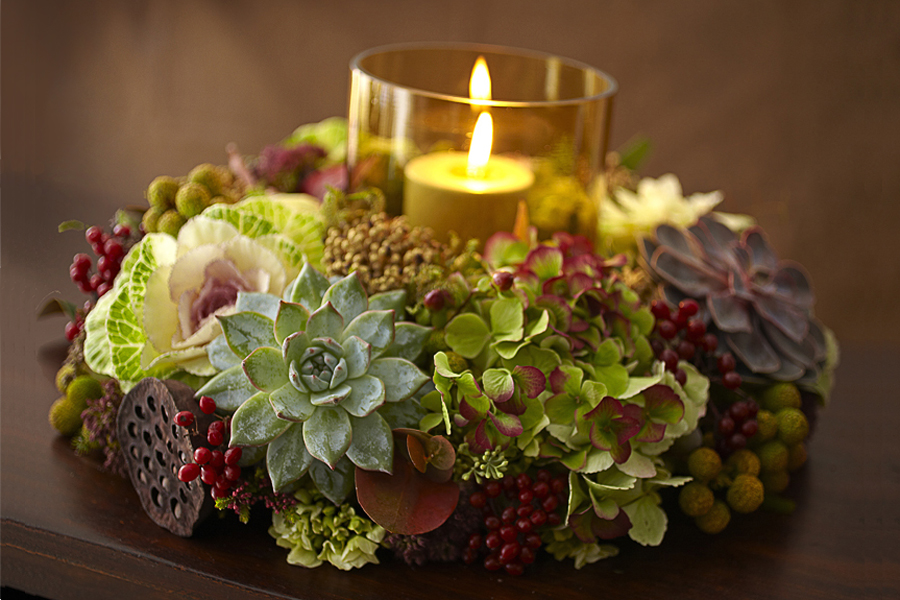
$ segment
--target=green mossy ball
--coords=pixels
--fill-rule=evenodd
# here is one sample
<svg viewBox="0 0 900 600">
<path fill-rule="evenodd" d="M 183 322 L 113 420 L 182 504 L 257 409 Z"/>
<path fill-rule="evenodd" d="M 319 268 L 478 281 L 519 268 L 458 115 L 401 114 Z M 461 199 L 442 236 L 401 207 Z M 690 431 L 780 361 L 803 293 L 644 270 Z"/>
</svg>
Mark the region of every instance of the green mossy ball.
<svg viewBox="0 0 900 600">
<path fill-rule="evenodd" d="M 75 378 L 66 389 L 66 395 L 68 399 L 78 411 L 79 413 L 87 407 L 87 399 L 94 400 L 101 398 L 104 394 L 103 388 L 97 380 L 90 376 L 86 375 L 82 375 Z"/>
<path fill-rule="evenodd" d="M 176 195 L 179 188 L 179 182 L 174 178 L 167 176 L 159 176 L 154 179 L 149 186 L 146 192 L 146 197 L 151 207 L 156 208 L 163 212 L 174 207 Z"/>
<path fill-rule="evenodd" d="M 742 449 L 733 453 L 726 461 L 726 467 L 735 474 L 744 474 L 756 476 L 760 473 L 761 467 L 760 460 L 756 454 L 750 450 L 746 449 Z"/>
<path fill-rule="evenodd" d="M 775 414 L 770 411 L 764 410 L 760 410 L 757 415 L 757 420 L 758 428 L 757 432 L 752 439 L 755 442 L 762 442 L 774 439 L 778 431 L 778 426 Z"/>
<path fill-rule="evenodd" d="M 70 437 L 79 432 L 82 426 L 81 413 L 83 411 L 65 396 L 56 400 L 51 406 L 49 413 L 49 422 L 59 433 L 65 436 Z"/>
<path fill-rule="evenodd" d="M 764 488 L 765 492 L 773 494 L 778 494 L 784 491 L 788 487 L 790 480 L 790 474 L 785 470 L 775 471 L 762 474 L 760 478 Z"/>
<path fill-rule="evenodd" d="M 166 211 L 152 206 L 151 208 L 144 212 L 141 223 L 145 233 L 154 233 L 158 231 L 158 223 L 160 218 Z"/>
<path fill-rule="evenodd" d="M 231 174 L 226 168 L 213 165 L 208 163 L 204 163 L 191 170 L 188 176 L 188 180 L 193 183 L 199 184 L 206 188 L 211 196 L 220 195 L 230 183 L 231 178 Z"/>
<path fill-rule="evenodd" d="M 157 231 L 161 233 L 166 233 L 176 238 L 182 226 L 186 223 L 186 219 L 175 209 L 172 209 L 165 212 L 159 219 L 157 226 Z"/>
<path fill-rule="evenodd" d="M 809 433 L 809 424 L 807 419 L 803 412 L 794 408 L 786 408 L 776 412 L 776 418 L 778 426 L 778 438 L 789 446 L 799 443 L 805 440 Z"/>
<path fill-rule="evenodd" d="M 705 484 L 698 482 L 691 482 L 683 486 L 679 494 L 679 504 L 683 512 L 690 517 L 699 517 L 708 513 L 713 506 L 715 499 L 712 491 Z"/>
<path fill-rule="evenodd" d="M 177 211 L 186 219 L 193 217 L 201 213 L 210 203 L 210 194 L 206 187 L 197 183 L 187 183 L 178 190 L 175 201 Z"/>
<path fill-rule="evenodd" d="M 745 474 L 737 476 L 728 490 L 726 496 L 727 503 L 734 511 L 745 514 L 753 512 L 758 509 L 764 499 L 764 487 L 762 482 L 756 476 Z"/>
<path fill-rule="evenodd" d="M 693 451 L 688 458 L 688 472 L 696 479 L 702 481 L 708 481 L 713 479 L 721 473 L 722 465 L 721 458 L 717 452 L 711 448 L 701 447 Z"/>
<path fill-rule="evenodd" d="M 794 384 L 784 382 L 773 385 L 766 389 L 762 395 L 761 402 L 761 407 L 771 412 L 775 413 L 784 408 L 794 408 L 799 409 L 801 405 L 801 396 L 799 390 Z"/>
<path fill-rule="evenodd" d="M 695 523 L 700 530 L 709 534 L 718 534 L 726 528 L 730 520 L 730 511 L 726 503 L 720 500 L 716 500 L 713 505 L 707 513 L 695 519 Z"/>
<path fill-rule="evenodd" d="M 55 381 L 57 389 L 62 393 L 65 393 L 67 388 L 77 375 L 77 369 L 71 364 L 64 364 L 59 370 L 56 375 Z"/>
<path fill-rule="evenodd" d="M 785 470 L 787 468 L 789 453 L 787 446 L 782 442 L 778 440 L 771 440 L 759 447 L 757 454 L 760 460 L 762 472 L 769 472 Z"/>
<path fill-rule="evenodd" d="M 802 442 L 793 445 L 789 447 L 789 454 L 787 467 L 789 471 L 795 471 L 801 468 L 806 462 L 808 456 L 806 446 Z"/>
</svg>

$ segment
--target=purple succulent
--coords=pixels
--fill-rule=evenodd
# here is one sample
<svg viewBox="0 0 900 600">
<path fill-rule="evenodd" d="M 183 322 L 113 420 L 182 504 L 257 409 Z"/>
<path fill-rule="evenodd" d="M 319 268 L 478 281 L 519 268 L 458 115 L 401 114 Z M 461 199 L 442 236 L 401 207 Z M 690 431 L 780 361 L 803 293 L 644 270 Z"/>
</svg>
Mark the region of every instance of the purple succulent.
<svg viewBox="0 0 900 600">
<path fill-rule="evenodd" d="M 686 230 L 664 225 L 657 228 L 654 239 L 644 239 L 641 250 L 650 271 L 662 284 L 662 290 L 668 301 L 676 304 L 687 297 L 698 301 L 709 330 L 715 333 L 741 361 L 744 379 L 791 381 L 814 380 L 826 357 L 826 342 L 821 327 L 813 316 L 814 297 L 807 275 L 799 264 L 777 259 L 760 228 L 752 227 L 739 236 L 725 225 L 708 215 Z"/>
</svg>

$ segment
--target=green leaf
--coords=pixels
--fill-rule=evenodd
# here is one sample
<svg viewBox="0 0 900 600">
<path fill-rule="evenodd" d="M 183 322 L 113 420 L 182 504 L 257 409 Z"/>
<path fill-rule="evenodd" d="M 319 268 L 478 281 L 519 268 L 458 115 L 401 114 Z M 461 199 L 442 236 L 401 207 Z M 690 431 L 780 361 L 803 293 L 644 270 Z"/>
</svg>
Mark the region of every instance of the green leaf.
<svg viewBox="0 0 900 600">
<path fill-rule="evenodd" d="M 595 488 L 600 492 L 604 492 L 619 490 L 627 490 L 632 489 L 635 485 L 637 478 L 621 472 L 620 470 L 611 468 L 597 474 L 592 481 L 590 478 L 585 477 L 584 481 L 588 484 L 589 488 Z"/>
<path fill-rule="evenodd" d="M 430 413 L 426 415 L 420 420 L 419 425 L 419 429 L 423 431 L 429 431 L 438 425 L 443 422 L 443 415 L 440 413 L 434 412 L 436 413 Z"/>
<path fill-rule="evenodd" d="M 277 296 L 271 294 L 254 292 L 238 292 L 237 300 L 235 306 L 236 312 L 255 312 L 261 314 L 274 321 L 278 312 L 280 300 Z"/>
<path fill-rule="evenodd" d="M 605 471 L 614 464 L 614 460 L 611 454 L 608 450 L 603 450 L 595 448 L 591 448 L 587 455 L 585 466 L 581 469 L 580 473 L 591 474 Z"/>
<path fill-rule="evenodd" d="M 609 366 L 597 367 L 595 370 L 595 379 L 606 386 L 608 395 L 618 398 L 628 390 L 629 384 L 629 375 L 627 369 L 623 366 L 619 364 L 614 364 Z"/>
<path fill-rule="evenodd" d="M 323 338 L 329 338 L 338 341 L 344 328 L 344 320 L 334 307 L 330 303 L 326 303 L 312 313 L 309 318 L 306 328 L 306 332 L 310 339 Z"/>
<path fill-rule="evenodd" d="M 228 345 L 239 357 L 246 358 L 255 350 L 260 347 L 274 347 L 278 346 L 273 333 L 274 325 L 272 320 L 258 313 L 252 312 L 245 312 L 226 316 L 217 317 L 222 327 Z"/>
<path fill-rule="evenodd" d="M 59 224 L 58 228 L 58 232 L 60 233 L 71 230 L 76 230 L 80 231 L 85 229 L 84 223 L 78 220 L 67 220 Z"/>
<path fill-rule="evenodd" d="M 377 311 L 371 310 L 361 314 L 349 323 L 344 330 L 341 342 L 352 336 L 357 336 L 371 345 L 373 358 L 379 357 L 393 343 L 395 335 L 394 320 L 394 311 Z"/>
<path fill-rule="evenodd" d="M 311 478 L 321 493 L 335 504 L 340 505 L 353 490 L 354 478 L 354 465 L 345 457 L 340 460 L 333 469 L 321 461 L 314 461 L 310 467 L 309 472 Z"/>
<path fill-rule="evenodd" d="M 385 386 L 385 402 L 395 402 L 405 400 L 414 394 L 430 379 L 410 361 L 398 358 L 382 358 L 372 361 L 367 374 L 381 380 Z"/>
<path fill-rule="evenodd" d="M 304 475 L 312 464 L 313 459 L 306 449 L 302 434 L 302 423 L 294 423 L 284 433 L 269 444 L 266 456 L 267 468 L 272 484 L 273 489 L 278 492 Z"/>
<path fill-rule="evenodd" d="M 348 380 L 347 384 L 351 389 L 351 393 L 339 404 L 351 415 L 357 417 L 365 417 L 384 404 L 386 395 L 384 383 L 379 379 L 370 375 L 364 375 L 358 378 Z"/>
<path fill-rule="evenodd" d="M 432 330 L 431 328 L 408 322 L 395 323 L 395 336 L 394 341 L 390 347 L 383 353 L 382 357 L 397 357 L 412 361 L 416 360 L 422 352 L 424 344 L 428 339 Z"/>
<path fill-rule="evenodd" d="M 303 429 L 303 436 L 307 449 L 313 457 L 327 464 L 333 469 L 344 455 L 351 444 L 352 436 L 350 417 L 344 409 L 337 407 L 320 406 L 307 421 Z"/>
<path fill-rule="evenodd" d="M 195 397 L 208 396 L 215 400 L 217 409 L 230 412 L 237 410 L 241 405 L 258 391 L 249 381 L 241 365 L 239 364 L 216 375 L 196 392 Z"/>
<path fill-rule="evenodd" d="M 256 349 L 243 361 L 243 370 L 253 385 L 264 392 L 272 392 L 289 383 L 288 378 L 280 349 L 264 346 Z"/>
<path fill-rule="evenodd" d="M 309 317 L 309 312 L 300 304 L 281 301 L 275 319 L 274 331 L 276 340 L 279 344 L 283 343 L 286 338 L 295 333 L 305 330 Z"/>
<path fill-rule="evenodd" d="M 232 417 L 230 446 L 256 446 L 268 443 L 279 436 L 290 426 L 291 422 L 280 419 L 276 416 L 269 402 L 269 395 L 263 392 L 259 392 L 242 404 Z"/>
<path fill-rule="evenodd" d="M 496 402 L 506 402 L 512 397 L 515 387 L 512 375 L 507 369 L 487 369 L 482 376 L 482 382 L 484 393 L 489 397 Z"/>
<path fill-rule="evenodd" d="M 474 358 L 479 355 L 490 337 L 490 331 L 483 319 L 472 313 L 465 313 L 457 316 L 449 322 L 446 328 L 445 341 L 451 349 L 465 358 Z"/>
<path fill-rule="evenodd" d="M 352 273 L 330 286 L 323 296 L 322 303 L 331 303 L 337 311 L 343 318 L 343 322 L 348 323 L 368 309 L 368 302 L 366 293 L 356 273 Z"/>
<path fill-rule="evenodd" d="M 656 474 L 656 468 L 652 461 L 638 452 L 632 452 L 627 461 L 617 465 L 618 469 L 624 473 L 642 479 L 646 479 L 652 477 Z"/>
<path fill-rule="evenodd" d="M 459 375 L 453 371 L 449 364 L 449 359 L 446 353 L 442 352 L 437 352 L 434 357 L 435 372 L 444 377 L 451 379 L 459 378 Z"/>
<path fill-rule="evenodd" d="M 616 397 L 623 399 L 628 399 L 640 393 L 644 390 L 660 382 L 662 378 L 662 374 L 644 377 L 630 377 L 626 390 Z"/>
<path fill-rule="evenodd" d="M 290 288 L 290 297 L 286 296 L 285 299 L 302 305 L 311 312 L 316 310 L 322 305 L 322 298 L 330 285 L 327 278 L 307 263 L 303 266 L 299 275 Z"/>
<path fill-rule="evenodd" d="M 570 425 L 574 423 L 577 404 L 576 399 L 568 393 L 563 393 L 550 397 L 545 404 L 545 413 L 553 424 L 560 425 Z"/>
<path fill-rule="evenodd" d="M 570 472 L 568 477 L 569 491 L 566 516 L 568 517 L 579 510 L 582 505 L 588 502 L 588 498 L 580 486 L 581 477 L 574 472 Z"/>
<path fill-rule="evenodd" d="M 493 339 L 498 342 L 514 342 L 522 339 L 524 332 L 524 316 L 522 304 L 517 298 L 501 298 L 493 303 L 490 309 L 491 327 Z"/>
<path fill-rule="evenodd" d="M 646 546 L 658 546 L 662 541 L 667 528 L 667 516 L 651 495 L 646 495 L 633 502 L 622 507 L 633 525 L 629 531 L 629 537 L 640 544 Z"/>
<path fill-rule="evenodd" d="M 390 474 L 392 465 L 394 444 L 391 430 L 387 423 L 376 411 L 364 417 L 350 416 L 352 428 L 352 441 L 347 451 L 347 456 L 357 467 L 370 471 L 379 471 Z"/>
<path fill-rule="evenodd" d="M 632 139 L 627 142 L 623 149 L 619 150 L 619 161 L 620 165 L 632 171 L 638 170 L 652 149 L 652 145 L 648 137 L 638 137 Z"/>
<path fill-rule="evenodd" d="M 618 515 L 620 508 L 614 499 L 603 497 L 603 493 L 589 486 L 588 493 L 592 503 L 593 510 L 597 517 L 607 520 L 612 520 Z"/>
<path fill-rule="evenodd" d="M 581 397 L 585 400 L 587 405 L 592 408 L 597 406 L 601 402 L 603 398 L 609 395 L 607 388 L 603 383 L 588 380 L 583 383 Z"/>
<path fill-rule="evenodd" d="M 298 391 L 292 384 L 288 383 L 270 394 L 269 399 L 273 409 L 279 418 L 289 421 L 299 422 L 306 421 L 312 414 L 315 410 L 315 406 L 311 403 L 309 394 L 304 392 Z"/>
<path fill-rule="evenodd" d="M 599 367 L 617 364 L 620 362 L 622 355 L 618 344 L 615 339 L 610 338 L 601 343 L 595 352 L 592 358 L 592 364 Z"/>
</svg>

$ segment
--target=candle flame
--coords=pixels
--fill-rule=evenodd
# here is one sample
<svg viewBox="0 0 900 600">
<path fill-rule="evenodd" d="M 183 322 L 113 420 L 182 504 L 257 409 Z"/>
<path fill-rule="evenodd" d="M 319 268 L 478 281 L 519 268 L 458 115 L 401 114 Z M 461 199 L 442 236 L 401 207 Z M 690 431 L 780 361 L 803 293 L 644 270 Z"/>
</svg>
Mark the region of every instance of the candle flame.
<svg viewBox="0 0 900 600">
<path fill-rule="evenodd" d="M 493 134 L 493 125 L 491 115 L 486 111 L 481 113 L 477 121 L 473 132 L 471 145 L 468 156 L 467 169 L 467 176 L 475 178 L 480 178 L 484 177 L 485 169 L 491 153 Z"/>
<path fill-rule="evenodd" d="M 476 100 L 492 100 L 491 81 L 490 76 L 486 61 L 483 56 L 479 56 L 473 67 L 470 79 L 469 88 L 469 94 L 471 99 Z"/>
</svg>

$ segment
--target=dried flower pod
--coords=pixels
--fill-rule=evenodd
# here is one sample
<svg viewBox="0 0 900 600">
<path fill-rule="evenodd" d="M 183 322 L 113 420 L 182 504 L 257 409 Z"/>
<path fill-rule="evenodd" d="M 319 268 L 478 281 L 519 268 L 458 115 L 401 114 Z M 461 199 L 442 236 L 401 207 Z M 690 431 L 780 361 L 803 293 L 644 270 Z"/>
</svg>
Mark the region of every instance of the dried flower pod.
<svg viewBox="0 0 900 600">
<path fill-rule="evenodd" d="M 176 381 L 144 378 L 124 398 L 118 412 L 117 431 L 130 478 L 145 511 L 155 523 L 182 537 L 190 537 L 195 528 L 212 510 L 214 503 L 199 479 L 186 483 L 179 480 L 177 474 L 179 468 L 191 459 L 195 447 L 203 445 L 203 434 L 215 417 L 201 412 L 198 408 L 191 387 Z M 195 414 L 195 425 L 189 430 L 175 424 L 174 418 L 177 413 L 187 409 Z"/>
</svg>

